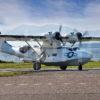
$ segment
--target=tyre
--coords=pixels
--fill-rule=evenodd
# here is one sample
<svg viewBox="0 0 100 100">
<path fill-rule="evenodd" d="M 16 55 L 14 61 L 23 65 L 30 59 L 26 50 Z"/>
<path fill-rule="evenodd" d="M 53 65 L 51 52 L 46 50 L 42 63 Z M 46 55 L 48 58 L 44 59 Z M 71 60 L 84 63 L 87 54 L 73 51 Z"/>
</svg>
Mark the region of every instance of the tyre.
<svg viewBox="0 0 100 100">
<path fill-rule="evenodd" d="M 82 65 L 79 65 L 78 70 L 81 71 L 82 71 Z"/>
<path fill-rule="evenodd" d="M 66 70 L 67 66 L 60 66 L 61 71 L 62 70 Z"/>
<path fill-rule="evenodd" d="M 37 62 L 36 63 L 35 62 L 33 66 L 34 70 L 36 70 L 37 71 L 41 69 L 41 64 Z"/>
</svg>

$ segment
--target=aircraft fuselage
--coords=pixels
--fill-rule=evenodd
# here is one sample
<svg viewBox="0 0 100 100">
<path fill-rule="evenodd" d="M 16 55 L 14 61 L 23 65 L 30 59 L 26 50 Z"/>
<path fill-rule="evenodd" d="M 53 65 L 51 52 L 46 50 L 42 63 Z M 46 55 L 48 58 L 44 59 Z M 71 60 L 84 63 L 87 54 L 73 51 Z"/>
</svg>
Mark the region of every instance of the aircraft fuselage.
<svg viewBox="0 0 100 100">
<path fill-rule="evenodd" d="M 46 48 L 45 54 L 46 52 L 46 59 L 45 57 L 44 61 L 40 62 L 43 64 L 51 66 L 79 66 L 80 64 L 82 65 L 88 62 L 92 57 L 92 55 L 88 52 L 86 50 L 75 48 L 71 48 L 60 46 L 62 47 L 54 48 Z M 31 60 L 29 61 L 35 62 L 37 57 L 38 57 L 35 52 L 31 51 L 33 50 L 27 50 L 29 51 L 22 53 L 24 52 L 21 52 L 19 48 L 13 47 L 6 42 L 5 42 L 3 43 L 2 43 L 0 51 L 5 53 L 17 56 L 23 58 L 28 58 Z M 39 54 L 41 53 L 41 49 L 39 52 L 39 47 L 34 47 L 34 48 L 38 53 Z"/>
</svg>

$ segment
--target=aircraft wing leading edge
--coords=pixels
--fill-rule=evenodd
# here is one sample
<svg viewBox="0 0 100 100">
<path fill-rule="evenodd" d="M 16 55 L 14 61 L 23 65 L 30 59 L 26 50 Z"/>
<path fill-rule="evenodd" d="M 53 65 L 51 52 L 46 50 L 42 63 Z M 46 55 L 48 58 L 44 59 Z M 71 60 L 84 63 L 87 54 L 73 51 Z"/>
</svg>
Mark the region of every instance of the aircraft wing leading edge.
<svg viewBox="0 0 100 100">
<path fill-rule="evenodd" d="M 44 36 L 31 36 L 19 35 L 0 35 L 0 39 L 4 39 L 8 41 L 15 41 L 17 40 L 22 41 L 26 41 L 24 40 L 28 41 L 32 39 L 46 39 L 46 37 Z"/>
<path fill-rule="evenodd" d="M 5 39 L 7 41 L 17 41 L 15 40 L 24 41 L 30 41 L 31 39 L 36 40 L 34 39 L 44 41 L 47 39 L 46 36 L 34 36 L 28 35 L 30 36 L 20 35 L 0 35 L 0 39 Z M 82 41 L 84 41 L 95 40 L 100 41 L 100 37 L 82 37 Z M 64 42 L 68 42 L 66 41 L 70 38 L 66 36 L 67 37 L 61 37 Z"/>
</svg>

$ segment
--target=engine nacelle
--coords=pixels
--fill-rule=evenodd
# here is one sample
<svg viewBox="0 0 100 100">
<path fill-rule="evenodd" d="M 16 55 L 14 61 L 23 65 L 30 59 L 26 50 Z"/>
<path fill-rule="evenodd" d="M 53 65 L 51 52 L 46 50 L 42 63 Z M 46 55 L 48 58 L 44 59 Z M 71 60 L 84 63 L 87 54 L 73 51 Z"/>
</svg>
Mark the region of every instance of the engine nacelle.
<svg viewBox="0 0 100 100">
<path fill-rule="evenodd" d="M 70 33 L 72 34 L 67 35 L 68 39 L 67 42 L 74 44 L 74 43 L 78 42 L 78 38 L 76 34 Z"/>
<path fill-rule="evenodd" d="M 48 32 L 50 33 L 45 35 L 46 37 L 46 41 L 43 42 L 43 46 L 46 47 L 54 47 L 55 48 L 61 46 L 62 40 L 60 33 L 61 32 L 54 32 L 56 33 Z"/>
<path fill-rule="evenodd" d="M 73 44 L 77 42 L 81 42 L 83 36 L 81 32 L 77 32 L 75 33 L 74 32 L 70 33 L 68 36 L 67 34 L 68 40 L 68 42 Z"/>
<path fill-rule="evenodd" d="M 55 32 L 53 38 L 62 42 L 62 38 L 61 37 L 60 32 Z"/>
</svg>

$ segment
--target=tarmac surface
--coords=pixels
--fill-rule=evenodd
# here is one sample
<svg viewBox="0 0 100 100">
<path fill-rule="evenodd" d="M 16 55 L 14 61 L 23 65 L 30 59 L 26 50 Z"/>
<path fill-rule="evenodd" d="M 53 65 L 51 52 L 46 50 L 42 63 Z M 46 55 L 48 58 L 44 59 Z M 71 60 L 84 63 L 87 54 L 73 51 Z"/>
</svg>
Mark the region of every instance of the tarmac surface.
<svg viewBox="0 0 100 100">
<path fill-rule="evenodd" d="M 26 75 L 17 76 L 9 77 L 0 77 L 0 100 L 100 100 L 100 70 L 98 69 L 94 69 L 92 70 L 86 70 L 82 71 L 72 70 L 63 71 L 57 70 L 43 70 L 39 72 L 35 72 L 35 70 L 33 73 Z"/>
</svg>

